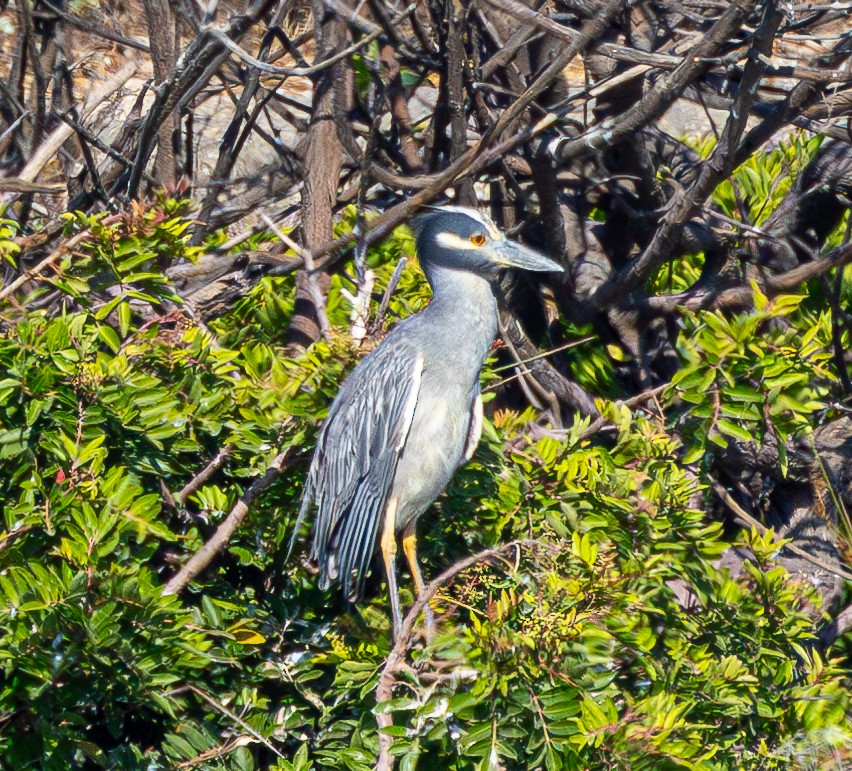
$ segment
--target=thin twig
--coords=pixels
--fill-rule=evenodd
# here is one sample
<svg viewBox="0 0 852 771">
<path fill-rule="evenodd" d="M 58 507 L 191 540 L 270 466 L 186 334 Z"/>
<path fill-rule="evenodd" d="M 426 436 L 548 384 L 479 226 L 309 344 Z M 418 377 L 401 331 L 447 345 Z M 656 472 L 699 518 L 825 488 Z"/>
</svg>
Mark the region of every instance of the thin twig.
<svg viewBox="0 0 852 771">
<path fill-rule="evenodd" d="M 724 487 L 721 483 L 712 477 L 709 478 L 714 491 L 735 515 L 746 524 L 756 529 L 760 534 L 765 535 L 771 531 L 744 509 L 743 509 Z M 777 543 L 779 548 L 788 550 L 810 563 L 832 574 L 847 580 L 852 580 L 852 573 L 841 568 L 821 560 L 792 543 L 779 543 L 779 538 L 773 533 L 772 538 L 773 542 Z"/>
<path fill-rule="evenodd" d="M 14 280 L 0 290 L 0 301 L 5 299 L 23 285 L 23 284 L 39 275 L 48 267 L 66 253 L 70 251 L 89 236 L 89 230 L 84 230 L 69 239 L 40 262 L 31 268 L 25 269 L 23 273 Z"/>
<path fill-rule="evenodd" d="M 293 447 L 288 447 L 277 455 L 270 463 L 265 473 L 251 484 L 239 499 L 213 535 L 187 562 L 176 575 L 169 580 L 163 590 L 164 595 L 179 594 L 195 576 L 202 572 L 225 547 L 233 534 L 245 518 L 258 496 L 273 484 L 273 483 L 288 465 L 296 453 Z"/>
<path fill-rule="evenodd" d="M 230 709 L 199 687 L 189 684 L 170 691 L 166 695 L 171 696 L 175 696 L 187 691 L 192 692 L 206 701 L 206 702 L 239 725 L 242 729 L 254 737 L 276 755 L 281 758 L 285 757 L 272 743 L 248 723 Z"/>
<path fill-rule="evenodd" d="M 680 309 L 694 310 L 707 307 L 722 308 L 748 307 L 753 303 L 754 293 L 752 286 L 740 286 L 722 289 L 706 288 L 697 289 L 674 295 L 667 295 L 651 297 L 641 301 L 639 305 L 656 313 L 665 313 Z M 823 275 L 832 269 L 852 263 L 852 244 L 847 244 L 829 252 L 822 257 L 802 264 L 790 270 L 775 276 L 767 276 L 756 282 L 761 291 L 770 297 L 790 291 L 798 287 L 806 281 Z"/>
<path fill-rule="evenodd" d="M 225 464 L 233 451 L 233 445 L 225 445 L 209 463 L 191 480 L 182 488 L 178 494 L 177 498 L 181 505 L 185 505 L 189 497 L 204 484 L 206 483 L 209 478 Z"/>
<path fill-rule="evenodd" d="M 379 30 L 366 36 L 350 46 L 316 64 L 306 67 L 284 68 L 269 64 L 254 57 L 235 43 L 223 30 L 210 26 L 200 28 L 202 32 L 208 34 L 218 41 L 247 64 L 267 74 L 288 77 L 309 77 L 325 70 L 371 43 L 383 34 L 383 30 Z M 412 3 L 392 19 L 391 23 L 395 25 L 405 20 L 416 9 L 416 4 Z"/>
<path fill-rule="evenodd" d="M 331 337 L 331 329 L 325 308 L 325 301 L 321 290 L 317 282 L 312 256 L 309 250 L 305 249 L 280 230 L 266 213 L 261 213 L 261 217 L 265 223 L 286 246 L 294 251 L 303 260 L 307 273 L 307 281 L 312 300 L 315 306 L 320 331 L 324 340 L 329 341 Z"/>
<path fill-rule="evenodd" d="M 415 624 L 418 618 L 438 591 L 460 573 L 478 563 L 494 559 L 500 559 L 513 550 L 522 548 L 539 549 L 550 549 L 555 548 L 534 540 L 524 539 L 510 542 L 499 547 L 486 549 L 457 562 L 429 583 L 410 609 L 404 620 L 400 634 L 388 656 L 383 667 L 376 690 L 376 700 L 378 704 L 390 701 L 397 674 L 405 665 L 405 658 L 412 639 Z M 373 771 L 392 771 L 395 761 L 391 753 L 393 738 L 386 730 L 394 725 L 390 712 L 376 713 L 376 721 L 380 731 L 379 740 L 380 751 Z"/>
</svg>

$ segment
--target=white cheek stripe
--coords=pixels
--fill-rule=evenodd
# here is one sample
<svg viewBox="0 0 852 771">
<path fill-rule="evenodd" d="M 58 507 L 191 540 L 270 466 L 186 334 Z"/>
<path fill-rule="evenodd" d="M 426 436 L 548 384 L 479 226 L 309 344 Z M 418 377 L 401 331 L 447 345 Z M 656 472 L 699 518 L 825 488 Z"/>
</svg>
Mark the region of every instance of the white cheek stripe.
<svg viewBox="0 0 852 771">
<path fill-rule="evenodd" d="M 463 238 L 452 232 L 439 232 L 436 237 L 436 241 L 440 246 L 451 249 L 472 250 L 476 250 L 481 249 L 481 246 L 475 246 L 468 238 Z"/>
</svg>

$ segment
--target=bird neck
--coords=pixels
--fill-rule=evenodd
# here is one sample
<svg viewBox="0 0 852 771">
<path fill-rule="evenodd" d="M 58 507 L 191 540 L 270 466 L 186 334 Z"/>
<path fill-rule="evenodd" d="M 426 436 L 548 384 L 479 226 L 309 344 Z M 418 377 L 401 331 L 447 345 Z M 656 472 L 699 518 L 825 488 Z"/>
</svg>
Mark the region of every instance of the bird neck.
<svg viewBox="0 0 852 771">
<path fill-rule="evenodd" d="M 484 360 L 497 332 L 497 304 L 491 284 L 487 278 L 467 271 L 456 270 L 442 266 L 429 265 L 423 267 L 433 291 L 433 297 L 426 311 L 430 317 L 441 319 L 439 327 L 446 330 L 455 345 L 464 350 L 459 352 L 474 353 Z"/>
</svg>

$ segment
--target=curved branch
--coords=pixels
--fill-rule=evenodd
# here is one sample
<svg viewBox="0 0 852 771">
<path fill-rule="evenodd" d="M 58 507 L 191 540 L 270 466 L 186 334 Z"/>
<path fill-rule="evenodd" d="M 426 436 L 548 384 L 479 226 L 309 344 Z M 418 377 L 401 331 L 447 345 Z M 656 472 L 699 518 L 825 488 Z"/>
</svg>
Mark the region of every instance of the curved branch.
<svg viewBox="0 0 852 771">
<path fill-rule="evenodd" d="M 510 542 L 499 547 L 486 549 L 457 562 L 428 584 L 421 596 L 416 600 L 405 617 L 401 632 L 386 660 L 376 690 L 377 705 L 390 700 L 396 677 L 405 664 L 405 657 L 411 642 L 416 621 L 440 588 L 447 584 L 460 573 L 478 563 L 502 557 L 513 550 L 525 547 L 532 549 L 548 549 L 548 545 L 529 539 L 523 539 Z M 375 771 L 392 771 L 395 761 L 391 754 L 392 736 L 381 730 L 392 727 L 393 721 L 389 712 L 376 713 L 376 721 L 380 731 L 379 742 L 380 750 L 375 767 Z"/>
</svg>

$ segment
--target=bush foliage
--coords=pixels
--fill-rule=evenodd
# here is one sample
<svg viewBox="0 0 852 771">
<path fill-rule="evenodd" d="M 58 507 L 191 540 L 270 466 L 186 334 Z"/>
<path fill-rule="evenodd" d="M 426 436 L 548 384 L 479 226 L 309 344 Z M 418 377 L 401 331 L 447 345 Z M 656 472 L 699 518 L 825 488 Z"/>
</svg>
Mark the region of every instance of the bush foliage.
<svg viewBox="0 0 852 771">
<path fill-rule="evenodd" d="M 284 559 L 313 437 L 343 374 L 361 354 L 348 341 L 345 281 L 335 277 L 328 305 L 335 338 L 291 359 L 282 345 L 295 291 L 291 277 L 269 278 L 208 329 L 188 319 L 160 269 L 164 260 L 198 257 L 215 246 L 189 247 L 186 233 L 191 211 L 185 203 L 168 200 L 137 206 L 125 215 L 68 216 L 66 236 L 84 234 L 22 306 L 8 302 L 1 310 L 7 327 L 0 338 L 0 476 L 4 481 L 0 559 L 0 762 L 6 768 L 371 769 L 378 751 L 377 711 L 393 716 L 393 751 L 403 769 L 726 769 L 819 768 L 850 761 L 849 686 L 844 661 L 813 647 L 819 599 L 772 561 L 779 548 L 771 533 L 736 536 L 756 557 L 742 578 L 733 578 L 715 563 L 732 538 L 697 506 L 705 494 L 707 461 L 715 446 L 772 433 L 778 440 L 807 432 L 826 416 L 833 384 L 830 324 L 820 306 L 819 292 L 770 300 L 757 292 L 752 313 L 699 312 L 686 318 L 678 352 L 680 369 L 657 409 L 635 413 L 619 403 L 600 401 L 606 425 L 591 433 L 587 421 L 535 441 L 527 433 L 533 414 L 493 410 L 477 455 L 422 524 L 424 561 L 431 575 L 480 548 L 517 540 L 504 559 L 475 565 L 442 589 L 437 599 L 441 633 L 432 645 L 417 644 L 392 701 L 376 704 L 375 690 L 390 646 L 387 604 L 377 570 L 360 612 L 319 591 L 305 565 Z M 247 487 L 285 447 L 294 447 L 294 461 L 260 498 L 222 556 L 180 596 L 163 596 L 163 583 L 206 541 Z M 598 393 L 618 392 L 613 360 L 597 340 L 578 349 L 579 369 Z M 368 256 L 383 290 L 398 258 L 411 255 L 411 236 L 402 228 Z M 389 321 L 417 310 L 429 295 L 421 273 L 412 262 L 390 307 Z M 224 447 L 230 453 L 226 466 L 183 500 L 181 490 Z M 7 223 L 0 235 L 3 258 L 19 259 L 14 229 Z M 62 313 L 46 313 L 40 300 L 59 292 Z M 687 257 L 677 269 L 690 276 L 697 259 Z"/>
</svg>

